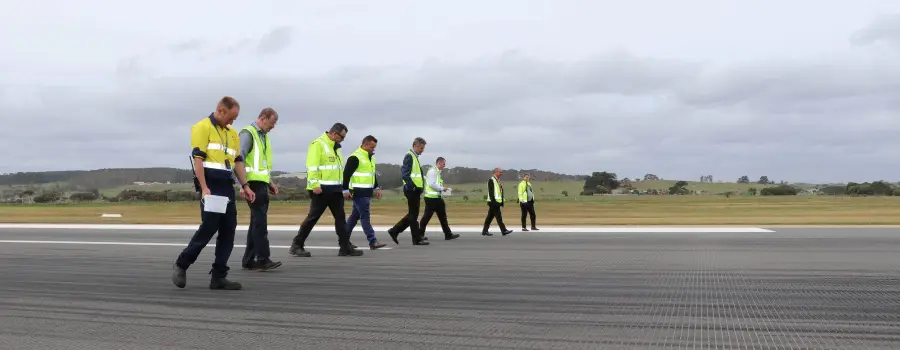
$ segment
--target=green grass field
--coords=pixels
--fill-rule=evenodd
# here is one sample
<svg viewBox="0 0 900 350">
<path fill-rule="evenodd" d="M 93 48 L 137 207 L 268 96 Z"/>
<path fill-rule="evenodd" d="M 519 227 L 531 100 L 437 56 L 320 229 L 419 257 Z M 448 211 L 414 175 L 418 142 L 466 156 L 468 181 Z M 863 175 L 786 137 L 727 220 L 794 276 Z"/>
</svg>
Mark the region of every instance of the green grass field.
<svg viewBox="0 0 900 350">
<path fill-rule="evenodd" d="M 536 205 L 539 225 L 806 225 L 900 225 L 900 197 L 798 196 L 677 196 L 574 196 L 543 195 L 539 194 Z M 146 203 L 113 203 L 34 205 L 0 205 L 0 221 L 8 223 L 80 223 L 197 224 L 199 215 L 199 204 L 192 202 Z M 447 199 L 451 225 L 477 225 L 483 222 L 486 206 L 480 195 L 471 194 L 467 202 L 454 190 L 453 196 Z M 308 202 L 275 202 L 270 206 L 269 224 L 299 225 L 308 210 Z M 373 222 L 382 227 L 396 222 L 406 211 L 403 197 L 393 195 L 373 204 Z M 514 199 L 509 198 L 503 212 L 505 220 L 510 227 L 518 227 L 520 211 Z M 238 205 L 240 225 L 246 225 L 248 212 L 245 202 Z M 552 191 L 559 192 L 573 188 L 564 183 L 555 183 Z M 123 214 L 122 218 L 100 218 L 103 213 Z M 331 225 L 327 213 L 320 225 Z M 548 183 L 544 188 L 545 193 L 551 191 Z M 459 186 L 461 190 L 467 190 L 466 186 Z"/>
</svg>

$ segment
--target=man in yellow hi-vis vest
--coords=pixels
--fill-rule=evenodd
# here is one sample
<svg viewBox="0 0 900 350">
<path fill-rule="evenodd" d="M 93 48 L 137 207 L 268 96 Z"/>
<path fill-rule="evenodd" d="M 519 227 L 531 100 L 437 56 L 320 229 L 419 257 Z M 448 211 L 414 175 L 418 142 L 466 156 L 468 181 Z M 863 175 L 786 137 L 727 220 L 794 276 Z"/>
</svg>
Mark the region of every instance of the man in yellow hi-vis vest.
<svg viewBox="0 0 900 350">
<path fill-rule="evenodd" d="M 517 201 L 519 202 L 521 211 L 521 216 L 522 232 L 529 231 L 526 227 L 526 214 L 530 214 L 531 228 L 533 230 L 539 230 L 536 226 L 536 216 L 534 208 L 534 194 L 531 182 L 531 174 L 525 173 L 522 180 L 519 184 L 517 190 Z"/>
<path fill-rule="evenodd" d="M 488 232 L 490 224 L 495 217 L 501 230 L 502 235 L 505 236 L 511 233 L 513 231 L 507 229 L 503 222 L 501 210 L 504 204 L 504 194 L 502 185 L 499 180 L 502 175 L 502 169 L 496 167 L 493 171 L 493 175 L 487 182 L 488 191 L 487 202 L 489 209 L 483 226 L 482 235 L 487 236 L 492 236 L 494 235 Z"/>
<path fill-rule="evenodd" d="M 349 156 L 344 169 L 343 182 L 343 190 L 345 194 L 350 194 L 353 202 L 352 211 L 346 223 L 348 236 L 352 236 L 352 232 L 357 222 L 361 222 L 363 231 L 367 238 L 371 250 L 382 248 L 387 245 L 378 241 L 375 236 L 375 232 L 370 221 L 370 206 L 372 197 L 379 199 L 383 195 L 378 183 L 374 153 L 378 141 L 373 135 L 367 135 L 362 141 L 360 147 Z"/>
<path fill-rule="evenodd" d="M 363 252 L 351 246 L 346 228 L 346 218 L 343 199 L 351 197 L 342 193 L 343 165 L 343 158 L 340 151 L 341 143 L 345 138 L 348 131 L 347 127 L 341 123 L 335 123 L 330 129 L 311 142 L 307 152 L 307 187 L 311 200 L 308 215 L 301 225 L 289 249 L 291 255 L 302 257 L 311 257 L 310 253 L 305 250 L 304 245 L 311 231 L 326 209 L 330 210 L 334 218 L 335 228 L 339 244 L 339 256 L 362 256 Z"/>
<path fill-rule="evenodd" d="M 240 185 L 240 195 L 252 203 L 256 198 L 246 181 L 243 157 L 238 153 L 239 141 L 237 132 L 229 126 L 239 115 L 240 106 L 234 98 L 225 96 L 219 101 L 214 112 L 193 125 L 191 133 L 191 157 L 193 166 L 195 190 L 201 193 L 201 216 L 202 222 L 187 245 L 177 258 L 173 266 L 172 281 L 178 288 L 186 287 L 186 270 L 194 263 L 213 236 L 217 234 L 215 250 L 215 259 L 212 267 L 209 289 L 240 290 L 242 285 L 226 278 L 229 269 L 227 263 L 233 249 L 237 218 L 234 185 L 234 174 Z"/>
<path fill-rule="evenodd" d="M 245 159 L 248 183 L 255 194 L 257 200 L 248 203 L 250 211 L 250 222 L 248 227 L 245 251 L 242 260 L 242 267 L 245 269 L 266 271 L 280 267 L 282 262 L 270 260 L 270 244 L 268 239 L 267 220 L 267 215 L 269 204 L 269 194 L 278 195 L 278 189 L 271 179 L 271 171 L 273 162 L 270 133 L 274 128 L 278 120 L 278 114 L 273 108 L 263 108 L 258 116 L 257 120 L 246 127 L 239 133 L 241 145 L 241 154 Z"/>
<path fill-rule="evenodd" d="M 420 198 L 423 192 L 425 180 L 420 163 L 418 158 L 425 149 L 426 141 L 420 137 L 416 137 L 413 142 L 412 147 L 404 157 L 401 168 L 401 177 L 403 181 L 403 192 L 407 200 L 408 211 L 388 232 L 394 242 L 399 244 L 398 235 L 408 227 L 411 233 L 413 245 L 429 245 L 424 236 L 418 224 L 418 218 L 420 203 Z"/>
</svg>

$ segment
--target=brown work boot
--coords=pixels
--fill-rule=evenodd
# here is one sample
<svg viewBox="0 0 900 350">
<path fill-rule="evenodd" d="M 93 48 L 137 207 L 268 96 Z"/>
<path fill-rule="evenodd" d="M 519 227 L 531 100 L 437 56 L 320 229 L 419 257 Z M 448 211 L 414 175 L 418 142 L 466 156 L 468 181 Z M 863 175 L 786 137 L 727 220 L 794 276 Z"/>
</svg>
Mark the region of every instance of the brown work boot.
<svg viewBox="0 0 900 350">
<path fill-rule="evenodd" d="M 387 244 L 379 242 L 374 243 L 376 244 L 370 244 L 370 250 L 375 250 L 386 246 Z"/>
</svg>

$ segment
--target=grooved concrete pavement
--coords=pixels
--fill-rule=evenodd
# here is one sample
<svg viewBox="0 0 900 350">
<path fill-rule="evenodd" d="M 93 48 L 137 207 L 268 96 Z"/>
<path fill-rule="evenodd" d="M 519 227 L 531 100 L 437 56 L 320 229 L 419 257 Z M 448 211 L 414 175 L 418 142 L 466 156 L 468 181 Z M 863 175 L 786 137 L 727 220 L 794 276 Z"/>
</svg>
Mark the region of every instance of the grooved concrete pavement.
<svg viewBox="0 0 900 350">
<path fill-rule="evenodd" d="M 383 233 L 378 234 L 394 250 L 366 251 L 363 257 L 338 257 L 335 249 L 312 249 L 313 258 L 293 258 L 282 248 L 273 249 L 275 259 L 285 262 L 280 269 L 268 273 L 241 271 L 238 264 L 243 248 L 233 250 L 231 278 L 244 283 L 243 291 L 211 291 L 206 287 L 213 249 L 209 247 L 189 271 L 187 289 L 178 289 L 170 283 L 171 263 L 182 247 L 61 244 L 0 243 L 0 349 L 286 349 L 290 348 L 429 349 L 900 349 L 900 233 L 890 229 L 779 229 L 773 233 L 591 233 L 516 232 L 506 237 L 465 233 L 459 241 L 443 241 L 439 233 L 429 232 L 432 246 L 412 247 L 405 232 L 398 247 Z M 151 231 L 2 229 L 0 240 L 106 241 L 187 243 L 191 231 Z M 308 245 L 337 246 L 334 233 L 313 232 Z M 288 245 L 291 233 L 272 232 L 272 245 Z M 352 241 L 364 246 L 363 234 L 357 231 Z M 237 244 L 243 244 L 246 234 L 239 230 Z"/>
</svg>

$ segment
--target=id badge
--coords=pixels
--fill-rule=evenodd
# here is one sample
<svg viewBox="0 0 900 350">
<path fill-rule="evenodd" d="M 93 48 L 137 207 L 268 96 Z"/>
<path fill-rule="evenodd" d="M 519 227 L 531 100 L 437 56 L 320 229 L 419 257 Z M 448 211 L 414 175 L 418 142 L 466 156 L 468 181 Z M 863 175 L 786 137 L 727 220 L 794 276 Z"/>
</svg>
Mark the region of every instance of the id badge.
<svg viewBox="0 0 900 350">
<path fill-rule="evenodd" d="M 230 161 L 226 159 L 224 163 L 225 163 L 226 170 L 231 170 L 231 165 Z"/>
</svg>

